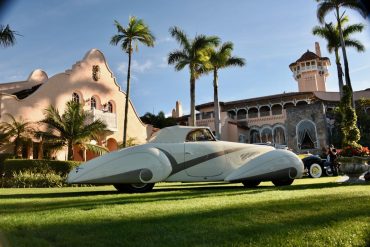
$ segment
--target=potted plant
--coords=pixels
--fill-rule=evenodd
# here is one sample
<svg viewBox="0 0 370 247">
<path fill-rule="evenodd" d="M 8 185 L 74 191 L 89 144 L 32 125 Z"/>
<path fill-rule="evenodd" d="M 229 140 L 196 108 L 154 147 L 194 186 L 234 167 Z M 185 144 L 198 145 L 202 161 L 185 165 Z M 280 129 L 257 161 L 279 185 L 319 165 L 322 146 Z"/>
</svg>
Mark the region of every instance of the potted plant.
<svg viewBox="0 0 370 247">
<path fill-rule="evenodd" d="M 343 86 L 343 96 L 340 103 L 339 110 L 342 120 L 341 124 L 341 128 L 343 139 L 343 148 L 339 154 L 338 161 L 340 164 L 340 170 L 347 175 L 348 175 L 349 179 L 347 182 L 355 182 L 359 180 L 359 176 L 365 172 L 369 170 L 370 157 L 370 150 L 366 147 L 362 147 L 358 142 L 360 139 L 360 132 L 357 126 L 357 116 L 355 111 L 352 105 L 352 92 L 348 86 Z"/>
</svg>

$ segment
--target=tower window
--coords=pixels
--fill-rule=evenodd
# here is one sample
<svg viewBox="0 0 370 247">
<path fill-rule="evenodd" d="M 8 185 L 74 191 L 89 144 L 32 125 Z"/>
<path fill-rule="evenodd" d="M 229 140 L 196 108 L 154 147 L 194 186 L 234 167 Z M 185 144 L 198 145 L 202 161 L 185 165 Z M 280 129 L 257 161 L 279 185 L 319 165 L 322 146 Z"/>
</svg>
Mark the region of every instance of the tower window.
<svg viewBox="0 0 370 247">
<path fill-rule="evenodd" d="M 91 108 L 91 110 L 96 109 L 96 99 L 93 97 L 92 96 L 90 102 Z"/>
<path fill-rule="evenodd" d="M 81 102 L 80 101 L 80 99 L 78 98 L 80 98 L 78 94 L 74 92 L 72 95 L 72 101 L 76 102 L 77 103 Z"/>
</svg>

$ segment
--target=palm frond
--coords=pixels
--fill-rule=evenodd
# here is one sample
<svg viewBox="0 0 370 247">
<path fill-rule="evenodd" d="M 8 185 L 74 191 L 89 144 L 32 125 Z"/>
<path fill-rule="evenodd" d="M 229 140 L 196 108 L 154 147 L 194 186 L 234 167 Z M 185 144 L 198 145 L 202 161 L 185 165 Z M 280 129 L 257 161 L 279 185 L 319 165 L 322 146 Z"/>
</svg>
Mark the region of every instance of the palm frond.
<svg viewBox="0 0 370 247">
<path fill-rule="evenodd" d="M 4 26 L 0 25 L 0 45 L 4 47 L 7 47 L 12 46 L 15 44 L 16 40 L 15 36 L 18 35 L 17 32 L 10 29 L 9 25 Z"/>
<path fill-rule="evenodd" d="M 319 21 L 319 22 L 323 24 L 326 16 L 329 12 L 334 10 L 335 8 L 335 3 L 332 2 L 334 1 L 328 0 L 320 2 L 319 3 L 317 9 L 317 17 Z"/>
<path fill-rule="evenodd" d="M 365 51 L 365 47 L 359 40 L 351 39 L 346 39 L 345 42 L 345 46 L 347 47 L 351 47 L 355 48 L 358 52 L 363 52 Z"/>
<path fill-rule="evenodd" d="M 190 42 L 185 32 L 184 32 L 180 29 L 178 27 L 174 26 L 169 29 L 170 35 L 177 40 L 184 49 L 189 50 L 191 49 L 190 44 Z"/>
</svg>

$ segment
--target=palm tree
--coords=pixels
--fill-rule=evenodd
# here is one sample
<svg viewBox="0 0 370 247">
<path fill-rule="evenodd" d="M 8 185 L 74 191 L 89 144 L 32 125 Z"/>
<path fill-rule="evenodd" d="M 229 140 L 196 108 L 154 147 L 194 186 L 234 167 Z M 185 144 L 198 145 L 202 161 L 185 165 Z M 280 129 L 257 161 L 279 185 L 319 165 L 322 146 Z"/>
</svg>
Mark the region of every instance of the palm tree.
<svg viewBox="0 0 370 247">
<path fill-rule="evenodd" d="M 327 40 L 327 48 L 330 54 L 334 51 L 336 61 L 338 77 L 339 89 L 342 98 L 343 84 L 343 74 L 342 67 L 340 62 L 339 49 L 341 45 L 340 42 L 340 37 L 339 33 L 338 26 L 331 23 L 323 25 L 325 26 L 315 26 L 313 29 L 313 34 L 321 37 Z M 346 48 L 347 47 L 354 47 L 357 51 L 362 52 L 366 49 L 365 48 L 362 43 L 358 40 L 349 38 L 353 33 L 360 32 L 364 29 L 364 24 L 356 24 L 345 26 L 343 25 L 348 22 L 348 17 L 346 16 L 341 19 L 341 25 L 343 29 L 343 35 Z"/>
<path fill-rule="evenodd" d="M 42 132 L 38 132 L 37 137 L 42 137 L 50 144 L 54 144 L 54 147 L 63 146 L 68 146 L 68 160 L 72 160 L 74 156 L 73 146 L 77 145 L 85 149 L 93 149 L 97 145 L 88 144 L 91 139 L 98 139 L 101 134 L 106 130 L 106 124 L 99 120 L 91 121 L 93 117 L 90 112 L 84 111 L 82 105 L 77 102 L 71 101 L 66 103 L 66 108 L 62 116 L 57 109 L 51 105 L 44 111 L 45 118 L 39 123 L 47 124 L 48 130 Z M 99 150 L 104 151 L 104 148 Z"/>
<path fill-rule="evenodd" d="M 110 43 L 113 45 L 118 45 L 120 42 L 121 48 L 124 52 L 128 53 L 128 64 L 127 81 L 126 98 L 125 105 L 123 137 L 123 143 L 124 147 L 126 146 L 127 136 L 128 107 L 129 103 L 130 87 L 130 78 L 131 62 L 131 58 L 133 51 L 133 47 L 137 48 L 139 42 L 149 47 L 153 47 L 154 45 L 155 38 L 149 29 L 149 27 L 144 23 L 142 19 L 138 19 L 135 17 L 130 17 L 128 25 L 125 29 L 118 21 L 115 20 L 115 25 L 117 29 L 118 33 L 112 37 Z"/>
<path fill-rule="evenodd" d="M 190 75 L 190 126 L 196 126 L 195 109 L 195 82 L 203 72 L 204 65 L 209 59 L 210 48 L 219 45 L 219 38 L 215 36 L 198 35 L 191 41 L 186 34 L 181 30 L 177 27 L 172 27 L 169 31 L 172 37 L 173 37 L 177 40 L 181 47 L 181 50 L 176 50 L 172 52 L 168 55 L 168 64 L 175 64 L 175 70 L 179 71 L 187 66 L 189 67 Z"/>
<path fill-rule="evenodd" d="M 5 47 L 13 46 L 15 43 L 16 42 L 15 35 L 17 35 L 18 34 L 14 31 L 10 29 L 9 25 L 6 25 L 5 27 L 2 25 L 0 25 L 0 46 Z"/>
<path fill-rule="evenodd" d="M 23 120 L 20 116 L 20 118 L 18 122 L 11 114 L 7 113 L 6 115 L 10 118 L 10 122 L 3 122 L 0 124 L 0 128 L 2 131 L 2 136 L 3 142 L 7 142 L 8 143 L 12 142 L 14 145 L 13 153 L 15 157 L 20 156 L 19 152 L 21 147 L 23 143 L 27 143 L 31 139 L 34 132 L 34 130 L 31 126 L 32 122 L 27 121 Z"/>
<path fill-rule="evenodd" d="M 329 12 L 334 11 L 335 16 L 337 23 L 343 56 L 345 72 L 345 78 L 346 84 L 352 92 L 352 87 L 350 79 L 348 61 L 345 47 L 345 43 L 341 24 L 341 20 L 345 13 L 340 12 L 341 8 L 348 8 L 356 11 L 366 18 L 366 11 L 363 5 L 357 0 L 315 0 L 319 3 L 317 10 L 317 18 L 322 25 L 326 16 Z"/>
<path fill-rule="evenodd" d="M 213 77 L 214 99 L 215 126 L 216 137 L 220 140 L 221 134 L 220 111 L 219 101 L 218 96 L 218 70 L 221 69 L 233 66 L 237 66 L 241 67 L 245 65 L 245 61 L 243 58 L 235 57 L 231 55 L 233 48 L 233 42 L 226 42 L 217 50 L 212 50 L 211 52 L 209 61 L 210 65 L 209 67 L 212 72 L 213 70 Z"/>
</svg>

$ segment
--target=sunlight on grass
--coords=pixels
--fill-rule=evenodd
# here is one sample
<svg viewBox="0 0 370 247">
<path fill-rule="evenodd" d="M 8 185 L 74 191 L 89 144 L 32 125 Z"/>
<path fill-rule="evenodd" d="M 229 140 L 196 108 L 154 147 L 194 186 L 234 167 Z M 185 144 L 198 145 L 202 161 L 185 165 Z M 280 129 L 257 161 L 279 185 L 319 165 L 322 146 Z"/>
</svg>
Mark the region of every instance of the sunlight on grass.
<svg viewBox="0 0 370 247">
<path fill-rule="evenodd" d="M 276 187 L 267 182 L 254 189 L 246 189 L 240 184 L 208 183 L 159 183 L 150 194 L 119 194 L 110 186 L 44 189 L 0 189 L 0 229 L 5 235 L 12 246 L 225 246 L 365 246 L 370 236 L 370 184 L 354 185 L 343 185 L 336 183 L 337 178 L 304 179 L 296 180 L 292 186 Z"/>
</svg>

